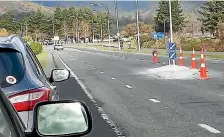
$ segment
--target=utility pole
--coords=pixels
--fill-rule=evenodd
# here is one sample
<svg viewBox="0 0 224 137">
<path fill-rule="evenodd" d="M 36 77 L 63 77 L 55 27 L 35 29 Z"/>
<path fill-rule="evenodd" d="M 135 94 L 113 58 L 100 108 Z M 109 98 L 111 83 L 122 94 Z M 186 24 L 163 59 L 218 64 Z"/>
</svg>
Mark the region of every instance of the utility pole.
<svg viewBox="0 0 224 137">
<path fill-rule="evenodd" d="M 119 45 L 119 50 L 121 50 L 120 43 L 120 35 L 119 28 L 118 15 L 117 2 L 117 0 L 113 1 L 115 2 L 115 9 L 116 21 L 117 33 L 117 37 Z"/>
<path fill-rule="evenodd" d="M 100 20 L 101 32 L 101 39 L 102 49 L 103 47 L 103 33 L 102 20 L 102 16 L 100 12 Z"/>
<path fill-rule="evenodd" d="M 139 32 L 140 34 L 139 30 L 140 32 L 139 27 L 139 17 L 138 4 L 138 0 L 136 0 L 136 9 L 137 7 L 136 13 L 137 17 L 136 15 L 137 25 L 137 34 L 138 44 L 138 48 L 139 52 L 141 47 L 140 46 L 140 38 L 139 34 L 140 36 Z"/>
<path fill-rule="evenodd" d="M 164 19 L 164 43 L 166 51 L 167 51 L 166 40 L 166 19 Z"/>
<path fill-rule="evenodd" d="M 92 12 L 92 43 L 94 43 L 94 12 Z"/>
</svg>

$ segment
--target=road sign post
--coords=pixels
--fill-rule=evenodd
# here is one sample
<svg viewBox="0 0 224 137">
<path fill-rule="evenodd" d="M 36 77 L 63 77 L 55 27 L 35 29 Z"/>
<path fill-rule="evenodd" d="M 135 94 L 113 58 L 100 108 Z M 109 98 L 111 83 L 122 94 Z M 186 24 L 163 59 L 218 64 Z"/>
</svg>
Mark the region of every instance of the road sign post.
<svg viewBox="0 0 224 137">
<path fill-rule="evenodd" d="M 172 60 L 174 67 L 175 70 L 175 59 L 177 58 L 176 49 L 176 43 L 168 43 L 169 57 L 169 66 L 171 61 Z"/>
</svg>

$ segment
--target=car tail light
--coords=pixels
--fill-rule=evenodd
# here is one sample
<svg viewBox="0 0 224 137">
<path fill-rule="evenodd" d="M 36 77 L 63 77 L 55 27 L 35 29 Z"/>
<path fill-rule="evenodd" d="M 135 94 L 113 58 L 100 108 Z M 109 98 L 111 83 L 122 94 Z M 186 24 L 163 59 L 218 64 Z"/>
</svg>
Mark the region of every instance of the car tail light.
<svg viewBox="0 0 224 137">
<path fill-rule="evenodd" d="M 41 87 L 43 88 L 34 89 L 26 91 L 10 96 L 9 97 L 10 102 L 11 102 L 17 111 L 17 112 L 24 111 L 28 111 L 32 110 L 36 103 L 43 101 L 47 101 L 50 100 L 51 96 L 51 90 L 47 89 L 49 88 Z"/>
</svg>

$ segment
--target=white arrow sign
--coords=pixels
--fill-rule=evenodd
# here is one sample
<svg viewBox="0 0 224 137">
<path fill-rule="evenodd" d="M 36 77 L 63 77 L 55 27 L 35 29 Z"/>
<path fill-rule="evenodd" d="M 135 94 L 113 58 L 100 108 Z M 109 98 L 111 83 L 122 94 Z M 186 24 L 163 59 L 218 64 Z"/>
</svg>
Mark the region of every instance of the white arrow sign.
<svg viewBox="0 0 224 137">
<path fill-rule="evenodd" d="M 174 44 L 173 44 L 170 48 L 171 51 L 174 47 L 176 45 Z"/>
<path fill-rule="evenodd" d="M 170 58 L 174 58 L 175 54 L 176 53 L 172 53 L 172 56 L 171 54 Z"/>
</svg>

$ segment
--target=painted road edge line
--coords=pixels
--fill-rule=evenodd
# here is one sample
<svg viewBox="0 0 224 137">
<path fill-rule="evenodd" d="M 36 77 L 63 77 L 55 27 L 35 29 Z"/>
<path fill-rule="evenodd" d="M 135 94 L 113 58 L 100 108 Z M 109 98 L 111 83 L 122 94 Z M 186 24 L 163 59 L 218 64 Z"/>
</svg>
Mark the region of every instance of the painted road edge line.
<svg viewBox="0 0 224 137">
<path fill-rule="evenodd" d="M 62 63 L 65 67 L 65 68 L 69 70 L 72 76 L 76 79 L 78 83 L 84 91 L 85 93 L 90 99 L 94 104 L 98 111 L 101 115 L 101 116 L 112 128 L 115 132 L 118 137 L 125 137 L 121 130 L 117 127 L 117 126 L 108 116 L 102 108 L 103 107 L 99 107 L 93 97 L 84 85 L 80 80 L 76 74 L 69 68 L 61 58 L 57 52 L 56 54 L 57 56 Z"/>
<path fill-rule="evenodd" d="M 124 85 L 128 88 L 131 89 L 133 87 L 129 85 Z"/>
<path fill-rule="evenodd" d="M 154 99 L 148 99 L 151 101 L 155 103 L 159 103 L 161 101 Z"/>
<path fill-rule="evenodd" d="M 213 133 L 222 133 L 220 131 L 208 125 L 204 124 L 198 124 L 199 126 Z"/>
</svg>

